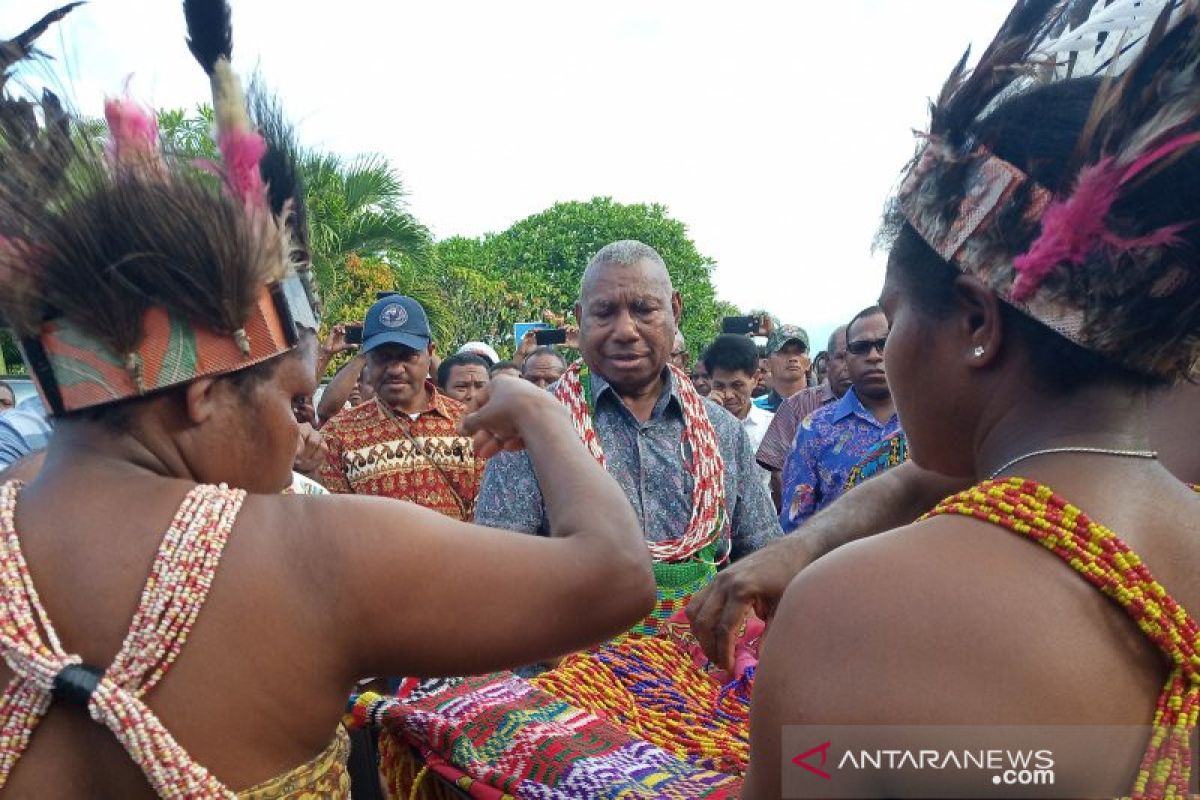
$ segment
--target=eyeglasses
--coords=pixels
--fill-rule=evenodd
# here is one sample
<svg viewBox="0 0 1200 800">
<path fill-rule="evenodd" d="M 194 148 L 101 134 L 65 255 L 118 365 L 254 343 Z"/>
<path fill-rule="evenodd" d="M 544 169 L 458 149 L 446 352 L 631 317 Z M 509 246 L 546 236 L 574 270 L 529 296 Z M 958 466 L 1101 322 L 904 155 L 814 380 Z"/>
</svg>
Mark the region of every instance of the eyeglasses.
<svg viewBox="0 0 1200 800">
<path fill-rule="evenodd" d="M 857 356 L 865 356 L 870 353 L 872 349 L 876 349 L 881 355 L 884 353 L 887 337 L 873 340 L 859 340 L 848 343 L 847 350 L 850 354 Z"/>
</svg>

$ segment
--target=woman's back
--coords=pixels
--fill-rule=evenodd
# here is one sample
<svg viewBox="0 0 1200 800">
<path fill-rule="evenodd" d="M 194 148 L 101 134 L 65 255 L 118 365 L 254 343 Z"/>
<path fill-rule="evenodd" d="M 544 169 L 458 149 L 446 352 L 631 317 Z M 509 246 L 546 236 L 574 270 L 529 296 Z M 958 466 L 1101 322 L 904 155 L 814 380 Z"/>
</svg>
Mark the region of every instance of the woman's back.
<svg viewBox="0 0 1200 800">
<path fill-rule="evenodd" d="M 789 589 L 771 633 L 775 642 L 792 643 L 781 674 L 768 637 L 756 699 L 756 733 L 780 724 L 904 726 L 966 725 L 993 736 L 999 726 L 1134 726 L 1133 739 L 1121 739 L 1108 732 L 1086 738 L 1089 750 L 1068 759 L 1069 737 L 1060 740 L 1054 780 L 1061 787 L 1083 779 L 1123 792 L 1132 788 L 1169 669 L 1163 651 L 1146 637 L 1123 609 L 1091 585 L 1063 559 L 1026 537 L 983 520 L 944 514 L 840 548 L 807 568 Z M 1194 614 L 1200 603 L 1200 543 L 1194 535 L 1200 497 L 1161 470 L 1129 462 L 1087 471 L 1051 469 L 1049 464 L 1027 472 L 1122 538 L 1182 607 Z M 1014 734 L 1011 748 L 1030 747 L 1032 738 Z M 895 736 L 885 746 L 904 746 Z M 782 710 L 761 715 L 763 707 Z M 929 743 L 912 741 L 913 750 Z"/>
<path fill-rule="evenodd" d="M 266 517 L 278 498 L 250 498 L 238 515 L 205 602 L 175 663 L 144 700 L 190 756 L 232 789 L 247 788 L 307 762 L 330 747 L 349 686 L 319 642 L 332 638 L 302 607 L 304 548 L 274 535 Z M 189 487 L 186 483 L 155 478 L 102 478 L 86 466 L 76 474 L 51 475 L 21 491 L 15 517 L 20 547 L 50 621 L 68 653 L 79 654 L 85 663 L 108 669 L 126 635 L 159 545 Z M 90 719 L 83 708 L 56 699 L 36 731 L 7 788 L 16 795 L 154 797 L 144 776 L 110 730 Z M 64 495 L 79 498 L 78 503 L 62 504 Z M 0 676 L 7 684 L 12 672 L 2 668 Z"/>
</svg>

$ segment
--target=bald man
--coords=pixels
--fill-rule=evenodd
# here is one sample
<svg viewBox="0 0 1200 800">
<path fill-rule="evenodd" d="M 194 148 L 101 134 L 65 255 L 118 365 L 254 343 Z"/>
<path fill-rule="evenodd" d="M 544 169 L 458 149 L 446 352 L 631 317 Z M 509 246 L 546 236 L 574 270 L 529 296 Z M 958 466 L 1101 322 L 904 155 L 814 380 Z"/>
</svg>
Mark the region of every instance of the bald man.
<svg viewBox="0 0 1200 800">
<path fill-rule="evenodd" d="M 685 428 L 684 404 L 674 375 L 668 369 L 682 304 L 660 256 L 653 248 L 636 241 L 620 241 L 604 247 L 593 258 L 585 272 L 575 313 L 580 326 L 580 350 L 587 368 L 593 424 L 609 470 L 632 503 L 648 542 L 680 539 L 692 517 L 693 467 L 681 444 Z M 742 425 L 719 405 L 701 398 L 704 416 L 714 431 L 723 463 L 725 517 L 729 522 L 733 558 L 748 554 L 781 534 L 767 490 L 758 475 L 750 442 Z M 476 509 L 476 523 L 531 533 L 545 533 L 550 529 L 537 479 L 526 453 L 503 453 L 489 460 Z"/>
</svg>

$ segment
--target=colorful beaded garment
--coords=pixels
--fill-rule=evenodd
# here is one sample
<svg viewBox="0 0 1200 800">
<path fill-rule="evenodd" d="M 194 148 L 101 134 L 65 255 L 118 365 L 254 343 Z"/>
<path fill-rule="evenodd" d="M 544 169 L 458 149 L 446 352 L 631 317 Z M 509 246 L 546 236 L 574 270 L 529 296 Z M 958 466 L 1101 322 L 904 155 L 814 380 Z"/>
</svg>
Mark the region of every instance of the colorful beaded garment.
<svg viewBox="0 0 1200 800">
<path fill-rule="evenodd" d="M 1192 756 L 1190 739 L 1200 714 L 1200 629 L 1194 619 L 1163 589 L 1137 555 L 1112 532 L 1037 482 L 1016 478 L 985 482 L 942 501 L 928 516 L 951 514 L 968 516 L 997 525 L 1034 540 L 1064 560 L 1087 581 L 1122 607 L 1149 639 L 1160 648 L 1172 664 L 1153 719 L 1153 736 L 1140 764 L 1132 798 L 1186 797 L 1189 789 Z"/>
<path fill-rule="evenodd" d="M 367 693 L 352 700 L 348 724 L 382 726 L 383 774 L 394 797 L 447 797 L 430 778 L 430 773 L 473 798 L 720 798 L 737 796 L 748 757 L 749 680 L 724 689 L 671 640 L 662 637 L 631 637 L 568 658 L 559 667 L 529 682 L 507 673 L 471 678 L 405 682 L 396 698 Z"/>
<path fill-rule="evenodd" d="M 682 406 L 684 421 L 683 446 L 691 454 L 687 467 L 693 479 L 692 513 L 683 535 L 677 539 L 647 543 L 654 565 L 657 589 L 656 608 L 632 632 L 653 635 L 660 632 L 666 620 L 686 605 L 691 596 L 709 583 L 716 574 L 718 544 L 727 539 L 727 516 L 724 479 L 724 463 L 716 435 L 701 397 L 683 372 L 674 366 L 668 366 Z M 603 466 L 607 467 L 606 458 L 593 424 L 594 400 L 588 367 L 579 360 L 562 375 L 554 394 L 567 409 L 577 433 L 593 457 Z"/>
<path fill-rule="evenodd" d="M 901 464 L 908 460 L 907 441 L 904 432 L 900 431 L 886 438 L 868 450 L 861 462 L 852 469 L 846 480 L 845 489 L 848 490 Z"/>
<path fill-rule="evenodd" d="M 7 622 L 0 630 L 0 652 L 14 675 L 0 699 L 0 789 L 7 780 L 53 700 L 84 704 L 91 719 L 109 728 L 143 772 L 154 791 L 163 798 L 239 797 L 191 758 L 143 700 L 175 663 L 206 599 L 227 540 L 246 493 L 223 486 L 197 486 L 187 494 L 162 540 L 127 635 L 111 665 L 105 671 L 85 664 L 63 647 L 39 598 L 20 547 L 14 521 L 20 483 L 0 485 L 0 615 Z M 278 796 L 303 797 L 314 785 L 298 786 L 294 779 L 302 774 L 321 781 L 321 786 L 343 788 L 348 796 L 348 779 L 344 767 L 346 748 L 343 734 L 326 753 L 286 777 L 293 793 Z"/>
</svg>

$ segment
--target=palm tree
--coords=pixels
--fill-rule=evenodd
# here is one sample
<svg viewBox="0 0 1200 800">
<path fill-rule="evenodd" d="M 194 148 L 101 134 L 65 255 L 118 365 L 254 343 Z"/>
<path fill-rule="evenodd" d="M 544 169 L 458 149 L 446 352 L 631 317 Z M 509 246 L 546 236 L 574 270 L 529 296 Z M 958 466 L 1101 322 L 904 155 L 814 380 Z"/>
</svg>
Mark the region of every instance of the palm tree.
<svg viewBox="0 0 1200 800">
<path fill-rule="evenodd" d="M 309 222 L 310 248 L 315 274 L 322 289 L 330 321 L 353 318 L 347 313 L 362 306 L 364 300 L 374 300 L 351 294 L 361 291 L 360 281 L 351 279 L 345 268 L 352 257 L 388 265 L 393 280 L 381 290 L 401 290 L 424 305 L 436 333 L 448 332 L 448 308 L 430 272 L 433 263 L 431 233 L 405 208 L 403 183 L 386 158 L 377 155 L 358 157 L 348 163 L 333 153 L 309 151 L 301 157 L 301 174 L 305 183 Z"/>
</svg>

